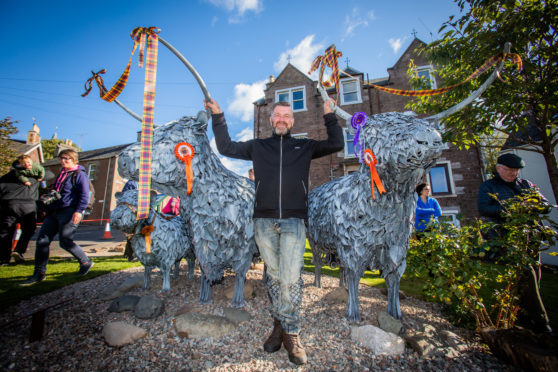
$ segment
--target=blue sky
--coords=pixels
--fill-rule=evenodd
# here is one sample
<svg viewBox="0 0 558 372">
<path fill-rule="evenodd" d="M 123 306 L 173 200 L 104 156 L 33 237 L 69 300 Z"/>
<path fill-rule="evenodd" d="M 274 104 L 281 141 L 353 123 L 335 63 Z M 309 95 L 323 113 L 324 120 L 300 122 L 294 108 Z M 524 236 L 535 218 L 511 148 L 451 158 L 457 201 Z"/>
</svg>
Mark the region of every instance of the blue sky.
<svg viewBox="0 0 558 372">
<path fill-rule="evenodd" d="M 392 66 L 412 40 L 413 29 L 421 40 L 429 42 L 437 38 L 439 26 L 451 16 L 460 12 L 452 0 L 411 0 L 373 1 L 369 0 L 323 1 L 232 0 L 134 1 L 39 1 L 1 0 L 0 17 L 2 56 L 0 63 L 0 115 L 19 121 L 17 139 L 24 139 L 35 118 L 43 138 L 51 138 L 56 130 L 58 138 L 69 138 L 86 150 L 134 142 L 141 124 L 115 105 L 101 100 L 96 86 L 88 97 L 82 98 L 83 86 L 93 70 L 107 69 L 104 79 L 106 87 L 112 86 L 127 65 L 133 43 L 129 35 L 136 26 L 155 26 L 161 29 L 160 35 L 182 53 L 194 66 L 205 81 L 210 92 L 225 111 L 232 137 L 238 139 L 252 138 L 253 101 L 263 96 L 263 85 L 270 75 L 278 76 L 288 60 L 305 73 L 314 58 L 332 43 L 343 53 L 341 68 L 346 65 L 345 58 L 349 58 L 349 65 L 373 78 L 387 76 L 386 69 Z M 155 105 L 155 124 L 163 124 L 184 115 L 194 115 L 202 108 L 203 95 L 194 79 L 178 59 L 160 43 L 159 51 Z M 137 66 L 137 51 L 132 63 L 129 83 L 118 100 L 140 115 L 142 110 L 144 71 Z M 224 165 L 244 176 L 250 164 L 223 158 Z"/>
</svg>

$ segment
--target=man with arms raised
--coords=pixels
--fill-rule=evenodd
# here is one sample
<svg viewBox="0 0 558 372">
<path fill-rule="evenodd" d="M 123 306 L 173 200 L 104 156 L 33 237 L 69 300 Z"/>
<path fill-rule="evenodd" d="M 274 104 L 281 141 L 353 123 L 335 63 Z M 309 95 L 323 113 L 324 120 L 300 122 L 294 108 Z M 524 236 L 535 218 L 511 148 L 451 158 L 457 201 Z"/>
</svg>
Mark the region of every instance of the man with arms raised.
<svg viewBox="0 0 558 372">
<path fill-rule="evenodd" d="M 261 255 L 266 265 L 269 278 L 267 282 L 271 303 L 271 313 L 274 319 L 274 329 L 264 344 L 264 350 L 271 353 L 280 350 L 282 343 L 287 351 L 291 362 L 301 365 L 307 363 L 307 356 L 299 338 L 300 324 L 300 308 L 302 300 L 302 284 L 301 273 L 306 242 L 305 220 L 307 219 L 307 201 L 310 160 L 343 150 L 344 144 L 343 134 L 328 100 L 324 105 L 324 120 L 328 136 L 326 140 L 296 139 L 289 135 L 295 121 L 289 102 L 279 102 L 274 105 L 270 119 L 272 130 L 272 136 L 265 139 L 255 139 L 243 142 L 235 142 L 230 139 L 224 115 L 215 100 L 205 103 L 206 108 L 212 111 L 212 122 L 217 148 L 222 155 L 252 161 L 255 177 L 256 190 L 254 212 L 255 239 Z"/>
</svg>

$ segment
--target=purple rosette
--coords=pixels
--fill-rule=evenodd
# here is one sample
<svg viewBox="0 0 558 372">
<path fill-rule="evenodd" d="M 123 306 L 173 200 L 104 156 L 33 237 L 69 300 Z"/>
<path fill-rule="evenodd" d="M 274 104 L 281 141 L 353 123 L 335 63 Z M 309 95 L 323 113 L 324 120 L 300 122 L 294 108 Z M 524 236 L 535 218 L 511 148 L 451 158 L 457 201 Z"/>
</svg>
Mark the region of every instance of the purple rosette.
<svg viewBox="0 0 558 372">
<path fill-rule="evenodd" d="M 358 157 L 360 163 L 362 164 L 362 145 L 360 137 L 360 133 L 361 127 L 365 126 L 367 121 L 367 117 L 366 113 L 362 112 L 356 112 L 351 119 L 351 125 L 356 131 L 353 142 L 354 155 Z"/>
</svg>

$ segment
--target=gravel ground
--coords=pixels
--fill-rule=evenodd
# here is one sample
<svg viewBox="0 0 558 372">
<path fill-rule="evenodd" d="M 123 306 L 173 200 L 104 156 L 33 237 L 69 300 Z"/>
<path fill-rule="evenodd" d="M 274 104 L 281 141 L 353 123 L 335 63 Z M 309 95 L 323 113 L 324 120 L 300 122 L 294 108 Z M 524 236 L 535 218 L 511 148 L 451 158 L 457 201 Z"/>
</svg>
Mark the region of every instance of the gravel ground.
<svg viewBox="0 0 558 372">
<path fill-rule="evenodd" d="M 313 287 L 313 273 L 303 273 L 304 282 L 301 338 L 310 360 L 306 366 L 298 368 L 289 362 L 285 348 L 274 354 L 264 353 L 262 344 L 271 330 L 272 322 L 267 309 L 268 299 L 264 288 L 260 285 L 256 288 L 255 295 L 248 300 L 245 308 L 252 316 L 252 321 L 241 323 L 233 333 L 221 339 L 189 339 L 178 337 L 173 322 L 176 311 L 186 304 L 196 305 L 199 292 L 199 269 L 193 281 L 186 279 L 184 262 L 180 277 L 171 281 L 171 292 L 160 294 L 162 280 L 157 270 L 152 277 L 152 287 L 149 291 L 164 300 L 166 309 L 163 315 L 154 320 L 137 320 L 132 313 L 109 313 L 107 309 L 111 301 L 103 301 L 101 294 L 108 288 L 118 286 L 131 276 L 144 271 L 141 267 L 108 274 L 24 301 L 0 314 L 0 325 L 19 319 L 25 314 L 70 300 L 46 312 L 45 337 L 40 341 L 29 343 L 30 318 L 0 328 L 0 340 L 2 347 L 0 354 L 0 370 L 35 371 L 284 371 L 294 370 L 327 371 L 514 371 L 512 367 L 502 364 L 483 347 L 473 333 L 455 327 L 442 317 L 439 306 L 409 297 L 401 301 L 404 325 L 418 330 L 424 324 L 431 324 L 439 330 L 449 329 L 467 340 L 468 347 L 455 358 L 423 358 L 408 347 L 402 356 L 392 357 L 374 355 L 350 339 L 350 327 L 344 316 L 345 304 L 332 304 L 324 301 L 324 296 L 338 286 L 338 279 L 322 276 L 322 288 Z M 101 334 L 103 326 L 110 321 L 123 321 L 146 329 L 147 336 L 130 345 L 118 348 L 108 346 Z M 360 285 L 361 325 L 370 324 L 377 326 L 376 313 L 387 309 L 386 297 L 377 289 Z M 226 273 L 224 282 L 213 287 L 214 305 L 203 305 L 208 313 L 220 315 L 230 302 L 224 295 L 225 289 L 233 284 L 233 273 Z M 259 270 L 249 270 L 247 278 L 260 282 L 263 274 Z M 143 296 L 147 292 L 140 289 L 129 293 Z"/>
</svg>

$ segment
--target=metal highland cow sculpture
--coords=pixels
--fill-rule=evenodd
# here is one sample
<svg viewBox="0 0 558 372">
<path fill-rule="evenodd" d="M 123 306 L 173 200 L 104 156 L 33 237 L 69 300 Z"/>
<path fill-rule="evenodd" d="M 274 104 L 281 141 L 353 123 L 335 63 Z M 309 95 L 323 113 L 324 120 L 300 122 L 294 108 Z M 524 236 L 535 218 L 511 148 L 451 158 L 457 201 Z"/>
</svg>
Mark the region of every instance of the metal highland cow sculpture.
<svg viewBox="0 0 558 372">
<path fill-rule="evenodd" d="M 377 188 L 374 199 L 372 195 L 374 187 L 368 167 L 364 166 L 359 171 L 324 184 L 312 190 L 309 195 L 308 239 L 311 246 L 316 267 L 316 286 L 320 284 L 320 270 L 323 263 L 320 258 L 336 253 L 343 268 L 349 292 L 347 318 L 352 321 L 361 320 L 358 305 L 358 282 L 368 266 L 382 269 L 388 289 L 388 312 L 395 317 L 400 318 L 398 294 L 400 278 L 405 270 L 405 260 L 415 208 L 414 189 L 428 167 L 434 164 L 442 149 L 441 135 L 426 121 L 419 119 L 413 114 L 387 113 L 371 116 L 360 132 L 360 137 L 365 148 L 373 151 L 377 158 L 376 170 L 386 191 L 381 194 Z"/>
<path fill-rule="evenodd" d="M 356 135 L 355 145 L 363 150 L 365 165 L 361 166 L 360 171 L 331 181 L 312 190 L 309 195 L 308 227 L 307 236 L 312 249 L 316 270 L 315 285 L 320 286 L 321 267 L 328 258 L 337 257 L 347 280 L 349 295 L 346 316 L 349 321 L 361 321 L 358 300 L 358 283 L 366 268 L 381 268 L 388 291 L 388 313 L 397 319 L 401 318 L 399 299 L 399 284 L 406 267 L 406 255 L 411 234 L 415 208 L 414 189 L 418 182 L 440 154 L 442 145 L 440 133 L 433 127 L 436 121 L 455 113 L 480 96 L 495 79 L 503 67 L 503 61 L 511 47 L 507 42 L 500 63 L 488 79 L 465 100 L 445 111 L 424 120 L 417 118 L 414 113 L 392 113 L 378 114 L 368 118 L 350 115 L 337 106 L 333 109 L 339 116 L 351 123 Z M 318 89 L 324 101 L 330 99 L 321 85 L 321 77 Z"/>
<path fill-rule="evenodd" d="M 144 118 L 140 117 L 121 103 L 116 98 L 126 84 L 130 64 L 115 86 L 107 91 L 100 76 L 104 70 L 95 73 L 86 83 L 86 96 L 94 80 L 101 90 L 101 98 L 115 103 L 143 124 L 141 142 L 129 146 L 119 157 L 119 172 L 122 177 L 139 181 L 138 204 L 145 199 L 142 184 L 150 183 L 151 188 L 171 196 L 179 196 L 181 201 L 180 214 L 185 222 L 185 235 L 189 236 L 202 273 L 199 303 L 212 303 L 211 284 L 222 277 L 226 268 L 232 268 L 236 275 L 232 306 L 244 307 L 244 290 L 245 276 L 256 250 L 251 213 L 254 197 L 254 185 L 252 181 L 228 171 L 213 152 L 210 147 L 206 132 L 209 115 L 202 111 L 195 117 L 184 117 L 153 129 L 152 116 L 156 68 L 157 43 L 160 42 L 179 58 L 193 75 L 201 88 L 206 100 L 212 99 L 201 77 L 190 63 L 171 45 L 158 35 L 159 30 L 155 27 L 145 28 L 137 27 L 131 34 L 134 44 L 133 54 L 137 46 L 145 46 L 148 63 L 146 67 L 146 89 L 151 91 L 144 96 Z M 139 217 L 141 208 L 143 204 L 137 208 Z"/>
<path fill-rule="evenodd" d="M 175 265 L 174 278 L 178 277 L 179 271 L 179 264 L 182 258 L 186 258 L 188 265 L 188 277 L 192 278 L 194 273 L 195 257 L 189 234 L 184 220 L 179 216 L 168 216 L 157 212 L 151 206 L 149 217 L 144 220 L 137 220 L 137 190 L 133 189 L 125 192 L 115 194 L 118 200 L 117 207 L 111 212 L 111 224 L 125 233 L 132 234 L 131 245 L 136 256 L 145 268 L 143 289 L 148 289 L 150 285 L 150 275 L 153 267 L 157 267 L 161 270 L 163 277 L 162 293 L 170 290 L 170 268 Z M 156 201 L 153 196 L 152 202 Z"/>
<path fill-rule="evenodd" d="M 238 176 L 224 167 L 215 153 L 211 149 L 207 135 L 207 114 L 201 111 L 198 117 L 185 117 L 158 127 L 154 130 L 153 151 L 152 187 L 169 195 L 181 197 L 180 213 L 187 225 L 194 251 L 202 272 L 202 278 L 199 303 L 212 303 L 211 284 L 215 281 L 221 279 L 226 268 L 232 268 L 236 275 L 232 306 L 239 307 L 244 306 L 244 288 L 245 276 L 256 250 L 251 212 L 254 198 L 254 183 L 245 177 Z M 128 147 L 119 157 L 119 172 L 123 177 L 138 179 L 140 145 L 136 143 Z M 190 144 L 195 151 L 191 161 L 192 178 L 190 193 L 184 164 L 175 154 L 176 145 L 183 142 Z"/>
</svg>

